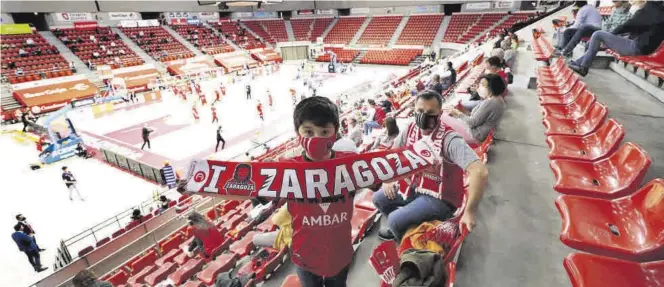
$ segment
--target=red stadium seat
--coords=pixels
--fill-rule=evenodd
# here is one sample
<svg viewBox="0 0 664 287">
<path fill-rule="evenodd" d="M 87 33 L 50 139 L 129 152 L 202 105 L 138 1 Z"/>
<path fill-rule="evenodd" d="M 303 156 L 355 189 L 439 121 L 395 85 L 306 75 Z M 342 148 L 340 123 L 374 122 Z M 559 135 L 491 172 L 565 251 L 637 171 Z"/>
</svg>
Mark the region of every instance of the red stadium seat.
<svg viewBox="0 0 664 287">
<path fill-rule="evenodd" d="M 491 130 L 490 132 L 484 141 L 479 145 L 473 148 L 473 149 L 480 159 L 485 163 L 488 161 L 488 151 L 492 143 L 493 143 L 494 135 L 495 130 Z"/>
<path fill-rule="evenodd" d="M 664 261 L 658 261 L 643 263 L 631 262 L 613 258 L 583 253 L 572 253 L 564 259 L 564 266 L 569 276 L 573 287 L 652 287 L 660 285 L 659 283 L 664 282 Z"/>
<path fill-rule="evenodd" d="M 354 208 L 353 213 L 351 220 L 351 224 L 352 228 L 351 232 L 351 236 L 353 239 L 353 243 L 356 243 L 362 240 L 368 231 L 373 225 L 377 212 L 376 210 L 372 211 L 367 210 L 360 208 Z"/>
<path fill-rule="evenodd" d="M 191 278 L 198 272 L 202 269 L 205 263 L 203 259 L 191 259 L 179 268 L 173 273 L 167 277 L 176 285 L 180 285 L 190 278 Z"/>
<path fill-rule="evenodd" d="M 174 263 L 170 262 L 159 267 L 155 270 L 145 277 L 145 282 L 150 285 L 153 286 L 167 278 L 169 274 L 173 273 L 177 269 L 178 265 Z"/>
<path fill-rule="evenodd" d="M 191 280 L 186 283 L 187 284 L 182 285 L 182 287 L 206 287 L 206 286 L 203 282 L 196 280 Z"/>
<path fill-rule="evenodd" d="M 234 254 L 241 258 L 248 255 L 252 253 L 252 252 L 255 248 L 255 245 L 253 243 L 253 238 L 256 233 L 257 232 L 251 231 L 243 238 L 242 239 L 231 244 L 229 251 Z"/>
<path fill-rule="evenodd" d="M 153 265 L 149 265 L 143 269 L 139 272 L 133 274 L 127 281 L 128 284 L 139 284 L 136 286 L 141 286 L 140 284 L 143 283 L 145 282 L 145 277 L 150 274 L 154 271 L 159 267 Z"/>
<path fill-rule="evenodd" d="M 256 230 L 260 232 L 269 232 L 274 231 L 277 229 L 277 225 L 274 224 L 272 220 L 273 214 L 272 216 L 258 225 L 256 226 Z"/>
<path fill-rule="evenodd" d="M 586 89 L 586 84 L 581 81 L 577 81 L 577 82 L 571 92 L 563 95 L 545 96 L 539 96 L 539 101 L 541 105 L 568 105 L 575 102 L 579 97 L 591 97 L 592 92 Z"/>
<path fill-rule="evenodd" d="M 360 208 L 369 211 L 375 211 L 376 209 L 375 205 L 373 203 L 373 192 L 366 191 L 362 195 L 358 197 L 356 196 L 354 204 L 355 208 Z"/>
<path fill-rule="evenodd" d="M 537 87 L 537 93 L 541 96 L 555 96 L 564 95 L 570 92 L 580 81 L 578 78 L 573 78 L 572 76 L 571 81 L 565 81 L 559 83 L 561 84 L 554 86 Z"/>
<path fill-rule="evenodd" d="M 550 77 L 537 77 L 537 87 L 543 90 L 548 89 L 554 89 L 558 87 L 563 85 L 563 83 L 569 82 L 573 82 L 578 80 L 578 76 L 569 68 L 561 68 L 558 73 L 554 74 Z"/>
<path fill-rule="evenodd" d="M 572 160 L 552 160 L 550 166 L 554 173 L 556 180 L 554 189 L 560 193 L 567 194 L 610 199 L 630 194 L 636 190 L 643 179 L 651 163 L 651 160 L 647 153 L 639 146 L 633 143 L 628 142 L 621 147 L 614 153 L 605 159 L 594 162 L 587 162 Z"/>
<path fill-rule="evenodd" d="M 96 247 L 99 247 L 109 242 L 110 241 L 110 237 L 106 237 L 100 240 L 96 243 Z"/>
<path fill-rule="evenodd" d="M 598 102 L 595 102 L 586 115 L 583 116 L 577 119 L 569 119 L 545 118 L 542 122 L 545 128 L 545 135 L 569 135 L 584 136 L 594 131 L 604 122 L 608 115 L 608 109 L 602 104 Z"/>
<path fill-rule="evenodd" d="M 207 285 L 213 285 L 216 278 L 218 274 L 229 271 L 234 268 L 236 263 L 237 259 L 236 255 L 232 254 L 223 254 L 219 256 L 206 267 L 201 272 L 197 274 L 197 278 Z"/>
<path fill-rule="evenodd" d="M 115 286 L 118 286 L 126 283 L 128 279 L 128 275 L 124 270 L 120 270 L 116 272 L 109 276 L 102 277 L 101 280 L 107 281 Z"/>
<path fill-rule="evenodd" d="M 135 261 L 130 264 L 130 267 L 132 271 L 132 274 L 136 274 L 136 272 L 138 272 L 149 266 L 154 264 L 158 257 L 157 254 L 154 250 L 150 250 L 145 254 L 141 256 Z"/>
<path fill-rule="evenodd" d="M 594 132 L 582 137 L 576 136 L 562 135 L 548 136 L 546 140 L 549 147 L 549 151 L 548 155 L 550 160 L 561 159 L 591 161 L 595 161 L 603 159 L 617 150 L 625 134 L 625 131 L 622 125 L 614 119 L 609 119 L 600 127 Z"/>
<path fill-rule="evenodd" d="M 664 230 L 664 179 L 655 179 L 645 185 L 633 194 L 611 200 L 579 196 L 561 195 L 556 201 L 556 205 L 562 217 L 563 221 L 560 239 L 563 243 L 573 248 L 588 252 L 630 261 L 643 262 L 657 260 L 664 260 Z"/>
<path fill-rule="evenodd" d="M 112 238 L 115 239 L 126 232 L 126 231 L 123 227 L 122 229 L 115 231 L 117 232 L 112 233 Z"/>
<path fill-rule="evenodd" d="M 88 246 L 78 252 L 78 256 L 81 257 L 85 256 L 87 254 L 93 250 L 94 250 L 94 247 L 92 246 Z"/>
<path fill-rule="evenodd" d="M 160 266 L 164 265 L 164 264 L 169 262 L 173 262 L 176 257 L 182 254 L 183 254 L 183 250 L 178 248 L 175 248 L 166 253 L 161 257 L 155 261 L 155 265 Z"/>
<path fill-rule="evenodd" d="M 591 93 L 585 97 L 579 97 L 579 99 L 567 105 L 545 105 L 541 106 L 542 113 L 545 118 L 574 119 L 577 119 L 585 115 L 592 106 L 596 101 L 596 96 Z"/>
</svg>

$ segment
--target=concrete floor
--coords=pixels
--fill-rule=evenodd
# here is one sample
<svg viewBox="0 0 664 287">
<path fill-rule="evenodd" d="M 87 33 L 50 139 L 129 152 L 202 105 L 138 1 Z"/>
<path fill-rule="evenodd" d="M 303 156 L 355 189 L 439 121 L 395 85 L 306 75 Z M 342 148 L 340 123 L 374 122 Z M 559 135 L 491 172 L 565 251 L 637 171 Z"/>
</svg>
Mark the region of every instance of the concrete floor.
<svg viewBox="0 0 664 287">
<path fill-rule="evenodd" d="M 508 109 L 495 136 L 496 140 L 490 151 L 488 166 L 490 172 L 489 185 L 479 209 L 477 229 L 467 239 L 462 249 L 458 267 L 456 286 L 470 286 L 474 287 L 491 286 L 570 286 L 570 282 L 562 264 L 563 258 L 574 250 L 563 245 L 558 239 L 562 221 L 553 201 L 559 194 L 552 189 L 554 178 L 549 166 L 546 144 L 536 92 L 525 87 L 526 79 L 532 75 L 536 65 L 530 52 L 523 49 L 519 53 L 514 71 L 518 80 L 510 89 L 514 95 L 507 98 Z M 609 107 L 609 116 L 620 121 L 627 130 L 625 140 L 637 143 L 647 150 L 653 161 L 645 181 L 664 175 L 664 138 L 660 133 L 664 128 L 664 105 L 645 92 L 610 70 L 593 70 L 584 80 L 601 101 Z M 367 262 L 369 253 L 379 242 L 375 226 L 370 235 L 362 243 L 356 253 L 348 281 L 348 286 L 379 286 L 379 278 Z M 276 273 L 274 278 L 266 282 L 263 286 L 280 286 L 284 277 L 295 272 L 290 262 Z M 386 221 L 383 217 L 381 227 L 386 227 Z"/>
</svg>

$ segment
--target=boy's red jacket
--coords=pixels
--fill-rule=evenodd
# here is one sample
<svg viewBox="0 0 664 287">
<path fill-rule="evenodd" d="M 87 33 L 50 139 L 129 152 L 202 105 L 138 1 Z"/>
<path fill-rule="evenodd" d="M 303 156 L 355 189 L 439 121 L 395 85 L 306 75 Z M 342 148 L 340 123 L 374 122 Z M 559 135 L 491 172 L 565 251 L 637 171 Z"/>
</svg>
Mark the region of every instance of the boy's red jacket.
<svg viewBox="0 0 664 287">
<path fill-rule="evenodd" d="M 292 261 L 297 265 L 317 275 L 327 277 L 335 276 L 352 261 L 354 251 L 352 246 L 351 227 L 350 221 L 353 213 L 353 197 L 344 198 L 332 203 L 313 203 L 293 201 L 288 201 L 288 210 L 292 216 L 293 237 L 292 242 Z M 302 155 L 288 160 L 294 162 L 306 162 L 307 158 Z M 355 153 L 335 152 L 334 157 L 337 158 L 352 155 Z"/>
</svg>

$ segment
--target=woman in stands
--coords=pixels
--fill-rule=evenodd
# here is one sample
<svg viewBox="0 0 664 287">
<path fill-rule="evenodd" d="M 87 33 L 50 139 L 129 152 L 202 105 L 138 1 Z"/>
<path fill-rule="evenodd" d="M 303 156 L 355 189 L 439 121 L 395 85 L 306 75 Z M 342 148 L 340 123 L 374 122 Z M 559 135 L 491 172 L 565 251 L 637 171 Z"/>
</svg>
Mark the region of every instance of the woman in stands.
<svg viewBox="0 0 664 287">
<path fill-rule="evenodd" d="M 197 252 L 201 252 L 204 257 L 207 258 L 214 256 L 214 250 L 224 242 L 224 236 L 217 230 L 213 224 L 203 217 L 200 213 L 192 212 L 187 218 L 189 225 L 193 227 L 194 240 L 191 243 L 187 251 L 189 257 L 193 257 Z"/>
<path fill-rule="evenodd" d="M 111 283 L 104 281 L 99 280 L 98 278 L 92 271 L 85 269 L 76 274 L 72 280 L 73 287 L 114 287 Z"/>
<path fill-rule="evenodd" d="M 502 96 L 501 96 L 506 89 L 505 83 L 499 74 L 487 74 L 481 78 L 477 91 L 479 95 L 483 100 L 477 107 L 475 107 L 469 117 L 459 110 L 453 109 L 448 112 L 450 116 L 456 117 L 456 119 L 450 118 L 444 119 L 446 124 L 461 134 L 469 144 L 478 144 L 484 141 L 491 131 L 497 127 L 506 108 L 506 104 Z"/>
<path fill-rule="evenodd" d="M 384 120 L 383 127 L 385 128 L 383 133 L 375 140 L 371 150 L 380 149 L 386 149 L 392 146 L 396 137 L 399 135 L 399 129 L 396 121 L 393 117 L 389 117 Z"/>
<path fill-rule="evenodd" d="M 292 217 L 288 211 L 287 202 L 279 209 L 271 219 L 272 223 L 278 226 L 278 230 L 276 231 L 255 235 L 253 239 L 254 246 L 265 246 L 272 247 L 278 250 L 280 250 L 285 247 L 290 247 L 293 235 L 292 222 Z"/>
<path fill-rule="evenodd" d="M 499 76 L 504 82 L 506 86 L 508 82 L 508 77 L 506 72 L 502 70 L 501 65 L 501 61 L 497 56 L 492 56 L 485 61 L 485 74 L 494 74 Z M 472 97 L 468 100 L 461 101 L 461 105 L 466 112 L 470 112 L 484 100 L 478 93 L 477 89 L 477 85 L 472 85 L 474 86 L 468 88 L 467 91 Z"/>
</svg>

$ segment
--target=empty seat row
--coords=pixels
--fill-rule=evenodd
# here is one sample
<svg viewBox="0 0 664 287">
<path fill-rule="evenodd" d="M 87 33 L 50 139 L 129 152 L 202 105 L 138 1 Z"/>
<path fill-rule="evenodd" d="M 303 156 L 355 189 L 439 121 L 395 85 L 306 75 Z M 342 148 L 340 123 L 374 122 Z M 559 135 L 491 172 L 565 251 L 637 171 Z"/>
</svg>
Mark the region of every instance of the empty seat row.
<svg viewBox="0 0 664 287">
<path fill-rule="evenodd" d="M 549 149 L 550 164 L 556 179 L 554 189 L 562 194 L 554 201 L 563 221 L 559 239 L 567 246 L 593 254 L 574 253 L 565 258 L 564 265 L 574 287 L 625 286 L 646 287 L 655 282 L 664 282 L 664 239 L 660 236 L 664 231 L 664 180 L 655 179 L 640 187 L 652 161 L 647 152 L 637 144 L 629 142 L 621 144 L 626 132 L 623 126 L 614 119 L 607 119 L 607 109 L 587 87 L 576 74 L 567 67 L 563 58 L 556 58 L 549 67 L 540 68 L 537 72 L 537 86 Z"/>
<path fill-rule="evenodd" d="M 442 13 L 437 15 L 412 15 L 401 33 L 396 43 L 398 45 L 418 45 L 429 46 L 432 44 L 436 34 L 440 28 L 444 16 Z"/>
<path fill-rule="evenodd" d="M 213 55 L 216 54 L 234 51 L 234 48 L 226 43 L 224 39 L 217 35 L 212 29 L 202 25 L 192 25 L 186 24 L 184 25 L 172 25 L 171 28 L 197 48 L 205 53 Z"/>
<path fill-rule="evenodd" d="M 265 44 L 248 32 L 236 22 L 216 22 L 209 24 L 227 38 L 237 45 L 244 49 L 249 50 L 260 48 L 264 48 Z"/>
<path fill-rule="evenodd" d="M 392 50 L 370 50 L 364 55 L 360 61 L 360 63 L 382 64 L 393 65 L 408 65 L 412 61 L 418 56 L 422 54 L 422 49 L 394 49 Z"/>
<path fill-rule="evenodd" d="M 374 16 L 371 20 L 357 42 L 359 44 L 365 44 L 382 46 L 386 46 L 392 37 L 397 27 L 400 23 L 402 19 L 402 16 Z"/>
<path fill-rule="evenodd" d="M 163 62 L 179 59 L 192 58 L 194 54 L 162 27 L 148 27 L 126 28 L 121 28 L 123 32 L 148 54 L 156 60 Z"/>
<path fill-rule="evenodd" d="M 348 45 L 357 32 L 366 20 L 366 17 L 343 17 L 338 19 L 336 23 L 328 33 L 324 39 L 324 43 L 329 44 L 341 44 Z"/>
</svg>

